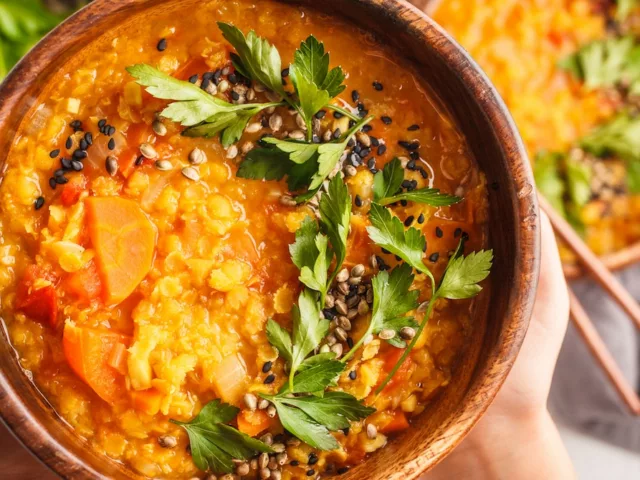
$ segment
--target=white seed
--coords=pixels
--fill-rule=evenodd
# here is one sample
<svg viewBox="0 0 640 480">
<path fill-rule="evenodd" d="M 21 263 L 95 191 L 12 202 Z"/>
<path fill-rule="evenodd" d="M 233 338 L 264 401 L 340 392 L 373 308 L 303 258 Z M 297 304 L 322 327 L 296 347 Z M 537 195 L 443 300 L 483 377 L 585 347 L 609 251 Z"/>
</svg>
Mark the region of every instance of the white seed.
<svg viewBox="0 0 640 480">
<path fill-rule="evenodd" d="M 267 433 L 260 437 L 260 440 L 267 445 L 272 445 L 273 441 L 273 436 L 271 433 Z"/>
<path fill-rule="evenodd" d="M 255 146 L 253 142 L 249 141 L 248 141 L 244 143 L 241 148 L 241 153 L 244 154 L 245 154 L 254 149 Z"/>
<path fill-rule="evenodd" d="M 163 171 L 167 171 L 172 169 L 172 165 L 170 161 L 166 160 L 158 160 L 155 162 L 155 166 L 158 170 Z"/>
<path fill-rule="evenodd" d="M 325 344 L 321 346 L 319 350 L 320 353 L 329 353 L 330 351 L 330 346 L 326 344 Z"/>
<path fill-rule="evenodd" d="M 416 330 L 414 328 L 410 327 L 403 327 L 400 331 L 400 337 L 405 340 L 410 340 L 414 338 L 416 334 Z"/>
<path fill-rule="evenodd" d="M 384 329 L 380 331 L 379 336 L 382 340 L 387 340 L 391 339 L 395 337 L 396 333 L 394 330 L 388 329 Z"/>
<path fill-rule="evenodd" d="M 377 429 L 374 424 L 368 423 L 366 429 L 367 437 L 370 439 L 375 439 L 377 436 Z"/>
<path fill-rule="evenodd" d="M 304 131 L 308 130 L 307 129 L 307 126 L 303 117 L 299 114 L 297 114 L 295 119 L 297 127 L 300 129 Z"/>
<path fill-rule="evenodd" d="M 222 69 L 221 74 L 225 76 L 230 74 L 231 72 L 231 68 L 227 66 Z"/>
<path fill-rule="evenodd" d="M 218 85 L 218 90 L 220 93 L 224 93 L 229 89 L 230 85 L 228 81 L 226 80 L 222 80 Z"/>
<path fill-rule="evenodd" d="M 250 124 L 245 128 L 245 132 L 250 133 L 254 133 L 258 132 L 263 128 L 261 123 L 259 122 L 254 122 Z"/>
<path fill-rule="evenodd" d="M 370 258 L 370 264 L 371 266 L 374 270 L 377 269 L 378 265 L 378 263 L 376 255 L 372 255 Z"/>
<path fill-rule="evenodd" d="M 349 284 L 346 282 L 340 282 L 338 285 L 338 290 L 341 294 L 346 295 L 349 293 L 350 289 Z"/>
<path fill-rule="evenodd" d="M 191 164 L 195 165 L 199 165 L 205 162 L 206 162 L 207 158 L 205 153 L 199 148 L 194 148 L 189 154 L 188 159 Z"/>
<path fill-rule="evenodd" d="M 217 92 L 217 87 L 214 82 L 210 81 L 204 90 L 208 93 L 212 95 L 215 95 Z"/>
<path fill-rule="evenodd" d="M 279 199 L 280 204 L 285 205 L 283 206 L 293 207 L 297 206 L 297 204 L 295 200 L 291 197 L 287 195 L 281 195 Z"/>
<path fill-rule="evenodd" d="M 325 304 L 326 308 L 330 308 L 329 309 L 334 307 L 335 299 L 333 295 L 328 294 L 325 298 Z"/>
<path fill-rule="evenodd" d="M 288 460 L 288 456 L 286 452 L 281 452 L 283 453 L 278 453 L 276 456 L 276 461 L 278 464 L 278 465 L 282 466 L 286 464 Z"/>
<path fill-rule="evenodd" d="M 301 443 L 301 441 L 293 436 L 286 441 L 287 445 L 292 446 L 299 446 Z"/>
<path fill-rule="evenodd" d="M 320 133 L 321 125 L 322 127 L 320 119 L 314 117 L 312 121 L 312 130 L 313 134 L 317 135 Z"/>
<path fill-rule="evenodd" d="M 336 300 L 334 305 L 337 312 L 343 315 L 346 315 L 348 311 L 348 308 L 345 302 L 341 300 Z"/>
<path fill-rule="evenodd" d="M 343 268 L 336 276 L 336 281 L 339 283 L 345 282 L 348 280 L 349 276 L 349 272 L 347 268 Z"/>
<path fill-rule="evenodd" d="M 373 340 L 374 336 L 370 334 L 366 336 L 363 342 L 364 345 L 366 345 L 370 344 Z"/>
<path fill-rule="evenodd" d="M 357 264 L 352 268 L 351 272 L 351 276 L 356 277 L 361 277 L 364 275 L 365 271 L 365 266 L 362 264 Z"/>
<path fill-rule="evenodd" d="M 232 146 L 228 147 L 226 155 L 226 158 L 231 159 L 233 159 L 237 157 L 238 153 L 238 149 L 236 145 L 230 145 Z"/>
<path fill-rule="evenodd" d="M 371 145 L 371 140 L 369 136 L 365 133 L 360 131 L 356 133 L 356 138 L 359 143 L 365 147 L 370 147 Z"/>
<path fill-rule="evenodd" d="M 277 461 L 276 463 L 275 457 L 272 457 L 269 462 L 268 465 L 269 470 L 273 473 L 274 470 L 277 470 L 278 466 Z"/>
<path fill-rule="evenodd" d="M 177 441 L 175 437 L 170 435 L 163 435 L 159 437 L 158 438 L 158 443 L 160 447 L 169 449 L 173 448 L 177 445 Z"/>
<path fill-rule="evenodd" d="M 264 399 L 260 399 L 258 403 L 258 409 L 263 410 L 267 408 L 270 404 L 270 403 L 268 400 Z"/>
<path fill-rule="evenodd" d="M 340 358 L 341 357 L 343 352 L 343 348 L 342 344 L 338 343 L 337 343 L 331 347 L 331 351 L 336 354 L 336 359 Z"/>
<path fill-rule="evenodd" d="M 271 476 L 271 472 L 266 466 L 260 470 L 259 474 L 261 479 L 264 480 L 269 479 Z"/>
<path fill-rule="evenodd" d="M 276 93 L 268 90 L 268 91 L 265 92 L 265 95 L 269 101 L 270 102 L 279 102 L 281 99 L 280 95 L 279 95 Z"/>
<path fill-rule="evenodd" d="M 253 411 L 257 408 L 257 398 L 254 394 L 250 393 L 246 393 L 243 398 L 245 404 L 249 409 Z"/>
<path fill-rule="evenodd" d="M 258 461 L 258 465 L 260 469 L 266 468 L 268 464 L 269 460 L 269 455 L 265 452 L 263 452 L 259 457 Z"/>
<path fill-rule="evenodd" d="M 190 180 L 194 181 L 198 181 L 200 178 L 200 176 L 198 172 L 195 168 L 191 167 L 184 167 L 181 172 L 183 176 Z"/>
<path fill-rule="evenodd" d="M 293 132 L 289 133 L 289 138 L 296 140 L 304 140 L 306 137 L 303 131 L 299 130 L 294 130 Z"/>
<path fill-rule="evenodd" d="M 369 306 L 366 300 L 362 299 L 358 304 L 357 310 L 359 315 L 364 315 L 368 313 L 369 311 Z"/>
<path fill-rule="evenodd" d="M 261 83 L 257 82 L 255 82 L 254 87 L 253 87 L 256 92 L 261 93 L 266 91 L 266 87 Z"/>
<path fill-rule="evenodd" d="M 429 304 L 429 301 L 425 301 L 418 306 L 417 311 L 417 312 L 422 313 L 426 312 L 427 309 Z"/>
<path fill-rule="evenodd" d="M 157 119 L 152 123 L 152 128 L 155 134 L 159 136 L 165 136 L 167 133 L 167 127 L 158 119 Z"/>
<path fill-rule="evenodd" d="M 246 462 L 241 464 L 236 467 L 236 474 L 242 476 L 248 475 L 250 471 L 250 465 Z"/>
<path fill-rule="evenodd" d="M 337 324 L 338 324 L 340 328 L 344 329 L 346 331 L 350 331 L 352 327 L 352 325 L 350 321 L 347 317 L 343 316 L 339 316 L 337 320 Z"/>
<path fill-rule="evenodd" d="M 337 343 L 337 339 L 334 334 L 329 334 L 325 339 L 326 344 L 330 347 L 336 344 Z"/>
<path fill-rule="evenodd" d="M 250 465 L 252 470 L 257 470 L 258 468 L 258 460 L 257 458 L 253 458 L 252 460 L 251 458 Z"/>
<path fill-rule="evenodd" d="M 347 316 L 347 318 L 351 320 L 355 318 L 358 314 L 358 310 L 356 309 L 349 309 L 346 316 Z"/>
<path fill-rule="evenodd" d="M 361 283 L 362 279 L 362 277 L 351 277 L 348 279 L 348 283 L 351 285 L 358 285 Z"/>
<path fill-rule="evenodd" d="M 146 143 L 142 143 L 139 148 L 142 155 L 146 158 L 150 159 L 154 159 L 158 156 L 157 152 L 154 147 L 150 144 Z"/>
<path fill-rule="evenodd" d="M 276 109 L 276 107 L 274 106 L 272 106 L 265 109 L 265 113 L 270 115 L 274 113 Z"/>
<path fill-rule="evenodd" d="M 326 142 L 330 142 L 332 140 L 333 132 L 329 129 L 327 129 L 324 133 L 322 137 L 322 139 L 326 144 Z"/>
<path fill-rule="evenodd" d="M 269 119 L 269 126 L 271 130 L 275 132 L 279 131 L 282 126 L 283 122 L 283 121 L 282 117 L 278 114 L 273 114 Z"/>
<path fill-rule="evenodd" d="M 272 449 L 277 453 L 281 453 L 285 451 L 285 445 L 282 443 L 275 443 L 272 445 Z"/>
<path fill-rule="evenodd" d="M 342 341 L 346 341 L 348 336 L 346 332 L 343 328 L 339 327 L 337 327 L 334 332 L 334 334 L 338 340 Z"/>
<path fill-rule="evenodd" d="M 360 299 L 358 295 L 353 295 L 347 299 L 347 306 L 350 308 L 354 307 L 359 303 Z"/>
<path fill-rule="evenodd" d="M 246 96 L 247 100 L 251 102 L 251 101 L 255 100 L 256 96 L 256 93 L 254 89 L 249 89 L 247 92 Z"/>
<path fill-rule="evenodd" d="M 210 474 L 205 477 L 205 480 L 218 480 L 217 476 L 214 474 Z M 221 480 L 225 480 L 223 476 Z"/>
<path fill-rule="evenodd" d="M 269 406 L 267 409 L 267 414 L 270 418 L 274 418 L 276 416 L 277 412 L 276 407 L 273 405 L 269 405 Z"/>
<path fill-rule="evenodd" d="M 282 472 L 276 469 L 272 469 L 274 470 L 271 470 L 271 479 L 274 480 L 281 480 L 282 478 Z"/>
<path fill-rule="evenodd" d="M 344 169 L 346 176 L 351 177 L 355 176 L 357 174 L 357 170 L 354 166 L 350 165 L 346 165 Z"/>
</svg>

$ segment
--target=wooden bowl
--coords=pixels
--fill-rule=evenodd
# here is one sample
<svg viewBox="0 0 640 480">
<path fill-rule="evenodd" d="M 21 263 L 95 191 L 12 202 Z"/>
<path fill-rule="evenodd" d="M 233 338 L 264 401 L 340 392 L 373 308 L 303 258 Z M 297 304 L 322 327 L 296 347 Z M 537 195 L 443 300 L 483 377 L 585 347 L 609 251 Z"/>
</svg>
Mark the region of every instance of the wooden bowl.
<svg viewBox="0 0 640 480">
<path fill-rule="evenodd" d="M 490 405 L 514 362 L 526 332 L 534 301 L 539 269 L 539 215 L 532 174 L 524 148 L 506 108 L 484 74 L 453 40 L 418 9 L 401 0 L 297 0 L 302 4 L 339 14 L 379 36 L 411 60 L 456 121 L 491 185 L 490 204 L 492 243 L 496 256 L 490 285 L 476 303 L 473 333 L 451 383 L 431 404 L 427 413 L 420 416 L 412 428 L 395 438 L 383 449 L 342 477 L 346 479 L 413 479 L 436 464 L 459 443 Z M 0 414 L 15 434 L 38 458 L 63 477 L 77 479 L 132 479 L 141 477 L 122 465 L 96 453 L 61 419 L 29 380 L 28 372 L 22 371 L 4 328 L 0 340 Z M 23 116 L 36 99 L 42 85 L 65 61 L 99 35 L 144 10 L 173 0 L 96 0 L 64 23 L 36 46 L 10 74 L 0 88 L 0 163 L 4 161 L 9 146 Z"/>
</svg>

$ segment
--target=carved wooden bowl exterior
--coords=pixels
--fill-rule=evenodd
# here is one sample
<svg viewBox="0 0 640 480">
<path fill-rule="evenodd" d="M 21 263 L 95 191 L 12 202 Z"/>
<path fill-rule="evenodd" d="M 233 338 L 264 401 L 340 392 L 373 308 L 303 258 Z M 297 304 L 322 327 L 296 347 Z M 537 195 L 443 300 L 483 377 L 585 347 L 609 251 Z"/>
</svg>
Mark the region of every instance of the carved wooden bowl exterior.
<svg viewBox="0 0 640 480">
<path fill-rule="evenodd" d="M 457 445 L 490 405 L 514 362 L 526 332 L 534 301 L 539 269 L 539 215 L 532 174 L 524 148 L 506 108 L 480 69 L 449 36 L 418 9 L 401 0 L 281 0 L 306 5 L 345 17 L 374 33 L 415 64 L 420 74 L 456 120 L 490 184 L 490 220 L 491 242 L 496 254 L 491 283 L 476 304 L 473 333 L 451 383 L 431 404 L 410 429 L 394 439 L 383 449 L 341 478 L 348 479 L 412 479 L 435 465 Z M 22 370 L 3 328 L 0 340 L 0 415 L 15 434 L 35 455 L 62 477 L 77 479 L 136 479 L 141 477 L 124 466 L 96 453 L 59 417 Z M 64 23 L 37 45 L 11 73 L 0 87 L 0 164 L 4 163 L 9 146 L 24 115 L 51 74 L 67 59 L 96 37 L 134 14 L 149 8 L 162 8 L 163 3 L 188 0 L 97 0 Z"/>
</svg>

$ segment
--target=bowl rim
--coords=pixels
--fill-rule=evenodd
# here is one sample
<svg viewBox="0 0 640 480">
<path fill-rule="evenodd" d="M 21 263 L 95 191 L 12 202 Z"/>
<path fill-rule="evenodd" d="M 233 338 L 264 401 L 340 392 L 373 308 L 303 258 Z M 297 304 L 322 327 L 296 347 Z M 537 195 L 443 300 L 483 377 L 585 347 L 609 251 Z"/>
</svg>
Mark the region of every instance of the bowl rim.
<svg viewBox="0 0 640 480">
<path fill-rule="evenodd" d="M 540 229 L 538 203 L 531 169 L 527 154 L 514 122 L 503 101 L 487 77 L 477 64 L 449 34 L 422 11 L 405 0 L 347 0 L 365 7 L 383 9 L 393 20 L 404 24 L 411 33 L 420 36 L 424 44 L 431 44 L 438 54 L 446 58 L 451 69 L 467 87 L 499 139 L 510 172 L 518 174 L 511 176 L 516 197 L 514 208 L 516 218 L 515 239 L 530 250 L 527 256 L 519 255 L 513 260 L 514 282 L 507 310 L 513 314 L 503 322 L 504 341 L 487 359 L 484 379 L 480 381 L 484 402 L 479 405 L 460 407 L 460 413 L 456 415 L 456 434 L 436 453 L 430 452 L 429 462 L 418 457 L 398 468 L 398 474 L 393 477 L 413 479 L 436 464 L 458 445 L 489 407 L 506 378 L 517 356 L 525 336 L 533 309 L 539 272 L 540 254 Z M 7 122 L 22 96 L 28 89 L 29 82 L 21 79 L 38 78 L 44 71 L 49 57 L 60 54 L 73 43 L 71 37 L 95 20 L 99 21 L 125 8 L 147 3 L 151 0 L 95 0 L 68 18 L 40 41 L 9 73 L 0 86 L 0 126 Z M 0 369 L 0 417 L 17 439 L 38 459 L 56 473 L 64 477 L 72 466 L 73 472 L 102 477 L 94 468 L 57 441 L 20 400 L 14 386 Z M 297 0 L 278 0 L 294 4 Z"/>
</svg>

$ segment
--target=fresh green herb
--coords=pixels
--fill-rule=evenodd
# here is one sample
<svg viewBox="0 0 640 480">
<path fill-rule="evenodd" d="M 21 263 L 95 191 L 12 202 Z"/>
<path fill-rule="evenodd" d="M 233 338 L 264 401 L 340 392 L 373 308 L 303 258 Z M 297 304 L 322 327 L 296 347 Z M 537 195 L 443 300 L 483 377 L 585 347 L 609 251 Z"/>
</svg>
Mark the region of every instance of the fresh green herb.
<svg viewBox="0 0 640 480">
<path fill-rule="evenodd" d="M 236 176 L 240 178 L 252 179 L 256 180 L 260 179 L 269 180 L 281 180 L 288 173 L 290 174 L 291 170 L 294 165 L 283 153 L 275 149 L 261 148 L 255 148 L 248 153 L 245 158 L 239 166 Z"/>
<path fill-rule="evenodd" d="M 292 259 L 295 265 L 300 269 L 301 273 L 299 278 L 301 282 L 311 289 L 320 292 L 323 299 L 326 296 L 328 287 L 328 277 L 327 273 L 332 256 L 331 252 L 328 247 L 328 238 L 320 233 L 318 224 L 308 216 L 303 222 L 301 226 L 296 232 L 296 241 L 289 248 Z"/>
<path fill-rule="evenodd" d="M 4 78 L 12 67 L 24 55 L 48 32 L 64 19 L 65 15 L 53 14 L 45 6 L 41 0 L 0 0 L 0 81 Z"/>
<path fill-rule="evenodd" d="M 322 361 L 319 359 L 314 361 L 311 365 L 308 364 L 303 370 L 295 376 L 294 386 L 285 385 L 279 394 L 295 393 L 294 394 L 304 393 L 321 392 L 334 381 L 334 379 L 341 374 L 345 367 L 343 363 L 339 361 L 330 359 Z"/>
<path fill-rule="evenodd" d="M 617 6 L 616 17 L 618 21 L 624 21 L 628 17 L 632 10 L 638 7 L 640 4 L 639 0 L 617 0 Z"/>
<path fill-rule="evenodd" d="M 640 71 L 638 64 L 640 57 L 640 46 L 636 45 L 633 36 L 618 37 L 594 41 L 580 48 L 577 52 L 562 60 L 558 66 L 569 71 L 577 78 L 584 81 L 585 87 L 590 88 L 611 87 L 623 82 L 631 86 L 631 90 L 639 89 Z"/>
<path fill-rule="evenodd" d="M 229 146 L 240 138 L 249 120 L 262 110 L 274 106 L 282 105 L 277 102 L 261 104 L 250 104 L 236 105 L 229 103 L 206 92 L 199 87 L 189 82 L 176 79 L 147 64 L 137 64 L 126 69 L 136 80 L 141 85 L 146 87 L 147 92 L 156 98 L 174 101 L 161 112 L 162 116 L 185 126 L 196 126 L 191 129 L 187 129 L 184 134 L 191 137 L 200 136 L 209 137 L 222 132 L 222 142 L 224 146 Z"/>
<path fill-rule="evenodd" d="M 280 55 L 277 49 L 265 39 L 257 35 L 254 31 L 250 31 L 246 36 L 236 27 L 228 23 L 218 22 L 218 26 L 222 32 L 224 37 L 236 50 L 237 54 L 232 56 L 234 66 L 244 77 L 258 81 L 271 90 L 287 100 L 288 96 L 283 87 L 281 73 L 282 68 Z"/>
<path fill-rule="evenodd" d="M 418 271 L 429 276 L 433 284 L 435 284 L 433 276 L 429 269 L 425 266 L 422 259 L 426 246 L 426 242 L 425 238 L 420 231 L 412 227 L 406 230 L 400 219 L 392 215 L 389 210 L 375 203 L 372 203 L 369 218 L 372 225 L 367 228 L 369 236 L 376 244 L 395 255 L 399 256 L 412 267 Z"/>
<path fill-rule="evenodd" d="M 382 391 L 406 359 L 416 344 L 430 317 L 438 298 L 459 299 L 470 298 L 478 294 L 483 289 L 478 284 L 486 278 L 490 271 L 493 259 L 493 250 L 474 252 L 465 257 L 463 255 L 464 241 L 461 241 L 454 254 L 450 259 L 440 284 L 429 302 L 424 318 L 411 342 L 407 347 L 399 360 L 382 383 L 376 390 L 378 394 Z"/>
<path fill-rule="evenodd" d="M 382 170 L 377 172 L 374 177 L 373 194 L 374 192 L 374 202 L 380 205 L 387 205 L 404 200 L 427 204 L 433 206 L 448 206 L 460 202 L 462 199 L 456 196 L 447 194 L 442 194 L 438 189 L 432 188 L 425 188 L 404 192 L 400 191 L 401 185 L 404 179 L 404 171 L 398 158 L 394 158 L 391 162 L 387 163 Z"/>
<path fill-rule="evenodd" d="M 341 268 L 346 256 L 347 242 L 347 238 L 349 233 L 352 203 L 347 187 L 340 176 L 336 175 L 330 182 L 327 190 L 322 196 L 319 203 L 320 219 L 322 229 L 329 238 L 334 253 L 336 258 L 335 267 L 333 273 L 328 281 L 328 285 L 330 285 Z"/>
<path fill-rule="evenodd" d="M 249 436 L 226 424 L 234 419 L 239 412 L 238 408 L 230 405 L 221 403 L 219 398 L 208 403 L 192 421 L 188 422 L 170 421 L 185 429 L 189 437 L 192 458 L 196 466 L 201 470 L 211 470 L 217 472 L 232 473 L 234 469 L 233 459 L 249 460 L 260 452 L 274 452 L 269 446 L 260 441 Z"/>
<path fill-rule="evenodd" d="M 555 209 L 559 213 L 566 217 L 564 198 L 566 191 L 566 185 L 561 174 L 564 155 L 559 153 L 542 151 L 537 154 L 535 158 L 533 168 L 535 181 L 539 190 Z"/>
<path fill-rule="evenodd" d="M 374 293 L 373 312 L 367 329 L 360 339 L 342 359 L 344 363 L 354 354 L 368 336 L 372 334 L 377 334 L 384 329 L 389 329 L 396 332 L 396 336 L 387 341 L 397 348 L 404 348 L 406 344 L 399 336 L 400 329 L 408 326 L 416 329 L 417 325 L 412 318 L 403 316 L 418 306 L 417 299 L 419 294 L 419 290 L 410 290 L 414 278 L 411 267 L 407 264 L 402 264 L 394 269 L 390 274 L 384 270 L 380 272 L 371 280 Z"/>
<path fill-rule="evenodd" d="M 591 181 L 592 171 L 590 167 L 583 163 L 567 158 L 566 163 L 566 172 L 568 192 L 571 203 L 578 209 L 580 209 L 588 203 L 591 197 Z"/>
<path fill-rule="evenodd" d="M 313 116 L 321 109 L 334 97 L 343 91 L 345 87 L 342 83 L 346 77 L 340 67 L 336 67 L 329 72 L 329 55 L 324 50 L 324 46 L 313 36 L 309 36 L 294 53 L 294 60 L 290 67 L 290 76 L 299 100 L 300 106 L 299 111 L 303 118 L 307 127 L 308 140 L 311 141 Z"/>
</svg>

